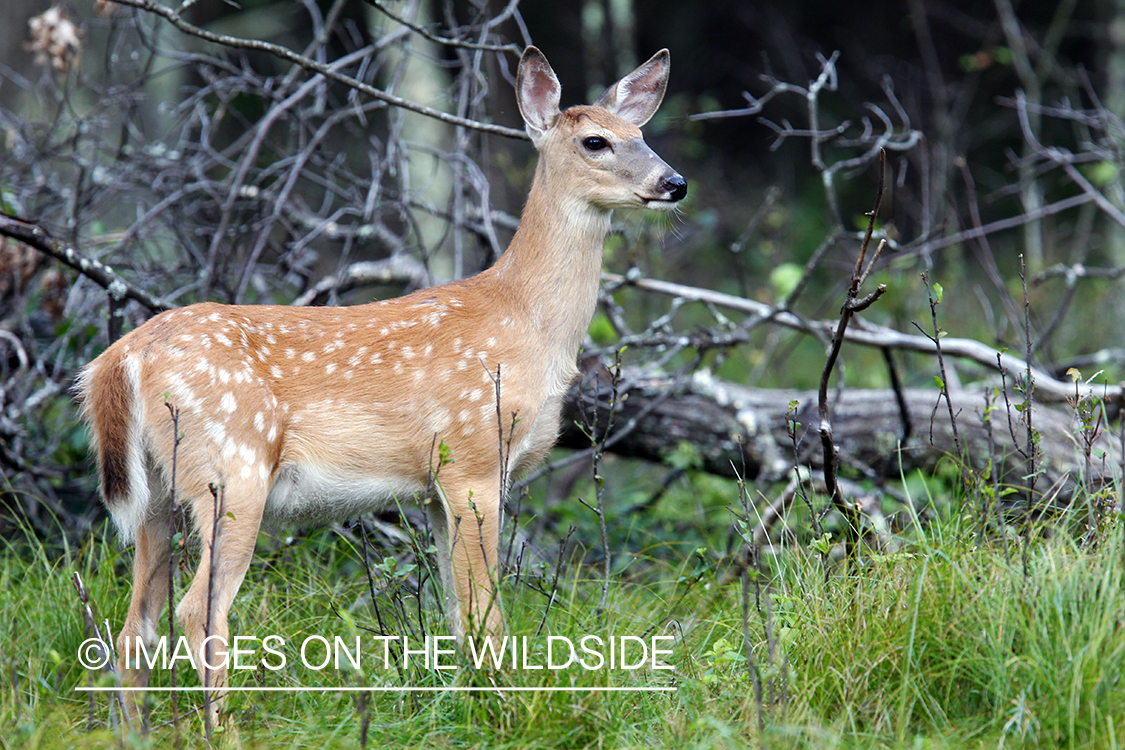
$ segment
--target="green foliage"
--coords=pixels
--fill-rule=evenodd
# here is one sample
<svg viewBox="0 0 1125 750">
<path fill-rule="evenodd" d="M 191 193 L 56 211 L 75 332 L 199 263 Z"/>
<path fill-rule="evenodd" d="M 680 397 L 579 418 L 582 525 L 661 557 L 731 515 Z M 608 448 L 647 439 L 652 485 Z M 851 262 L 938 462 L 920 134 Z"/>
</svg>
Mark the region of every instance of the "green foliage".
<svg viewBox="0 0 1125 750">
<path fill-rule="evenodd" d="M 703 458 L 696 446 L 688 441 L 679 441 L 676 445 L 672 452 L 665 456 L 665 462 L 674 468 L 688 470 L 698 470 L 702 468 L 703 464 Z"/>
<path fill-rule="evenodd" d="M 781 263 L 770 272 L 769 280 L 778 299 L 787 298 L 796 288 L 804 271 L 800 265 L 793 263 Z"/>
<path fill-rule="evenodd" d="M 1094 184 L 1100 187 L 1111 185 L 1119 179 L 1120 171 L 1120 167 L 1115 161 L 1103 160 L 1093 164 L 1083 165 L 1080 169 L 1087 178 Z"/>
<path fill-rule="evenodd" d="M 591 339 L 599 346 L 609 346 L 617 340 L 617 334 L 611 323 L 605 313 L 599 310 L 595 315 L 592 320 L 588 330 Z"/>
<path fill-rule="evenodd" d="M 983 71 L 994 66 L 1008 66 L 1012 64 L 1012 54 L 1011 49 L 1005 46 L 998 46 L 988 50 L 982 50 L 976 53 L 963 55 L 959 58 L 960 67 L 967 73 Z"/>
<path fill-rule="evenodd" d="M 832 562 L 834 531 L 811 536 L 726 584 L 715 550 L 727 548 L 733 510 L 740 509 L 737 484 L 694 471 L 697 456 L 685 448 L 668 459 L 686 472 L 658 502 L 648 501 L 643 531 L 625 512 L 642 498 L 639 490 L 605 493 L 619 572 L 611 579 L 605 610 L 597 611 L 601 588 L 600 567 L 565 558 L 529 567 L 500 580 L 509 635 L 529 638 L 528 664 L 544 664 L 547 635 L 576 641 L 586 635 L 674 635 L 661 661 L 675 670 L 512 669 L 439 671 L 416 662 L 387 668 L 375 661 L 312 672 L 295 661 L 295 645 L 310 635 L 339 636 L 346 644 L 379 632 L 397 636 L 448 633 L 428 556 L 366 550 L 355 535 L 321 530 L 287 543 L 266 538 L 236 603 L 232 627 L 237 634 L 284 636 L 291 661 L 281 670 L 256 669 L 233 674 L 235 686 L 422 686 L 434 692 L 326 693 L 236 693 L 228 701 L 233 724 L 225 741 L 229 747 L 358 747 L 360 727 L 367 722 L 367 746 L 560 747 L 1040 747 L 1103 748 L 1125 741 L 1125 550 L 1120 516 L 1107 516 L 1093 544 L 1081 545 L 1060 534 L 1048 540 L 1026 537 L 1016 555 L 1007 536 L 984 539 L 966 513 L 948 513 L 927 527 L 916 517 L 887 549 L 867 550 L 853 566 Z M 30 533 L 8 542 L 0 558 L 0 625 L 5 633 L 0 729 L 5 747 L 171 747 L 175 740 L 167 694 L 154 698 L 152 735 L 124 735 L 113 729 L 105 695 L 90 702 L 74 689 L 90 679 L 75 658 L 88 633 L 70 577 L 77 571 L 88 590 L 97 622 L 121 623 L 127 603 L 129 554 L 120 552 L 107 526 L 75 548 L 46 549 Z M 912 506 L 949 506 L 964 479 L 951 467 L 938 477 L 917 473 L 903 479 Z M 581 548 L 597 548 L 592 512 L 574 511 Z M 574 692 L 455 692 L 454 687 L 582 687 Z M 199 719 L 180 719 L 182 747 L 204 747 Z M 628 490 L 630 464 L 613 460 L 601 468 Z M 675 687 L 675 692 L 593 692 L 630 687 Z M 179 696 L 181 713 L 199 700 L 191 693 Z M 195 674 L 186 669 L 177 684 L 197 685 Z M 735 517 L 743 540 L 753 525 Z M 799 516 L 788 527 L 809 528 Z"/>
</svg>

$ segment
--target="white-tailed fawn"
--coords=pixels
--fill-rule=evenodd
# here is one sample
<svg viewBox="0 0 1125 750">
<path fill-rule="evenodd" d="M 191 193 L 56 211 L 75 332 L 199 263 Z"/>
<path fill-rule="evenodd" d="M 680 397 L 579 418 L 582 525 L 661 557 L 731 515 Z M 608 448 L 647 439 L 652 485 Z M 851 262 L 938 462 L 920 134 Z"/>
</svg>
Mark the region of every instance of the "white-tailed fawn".
<svg viewBox="0 0 1125 750">
<path fill-rule="evenodd" d="M 502 632 L 502 618 L 493 592 L 503 494 L 509 480 L 541 460 L 558 437 L 562 401 L 577 373 L 576 356 L 597 302 L 603 246 L 613 208 L 671 209 L 686 195 L 686 181 L 648 147 L 640 130 L 663 99 L 670 64 L 665 49 L 608 89 L 593 105 L 559 110 L 560 84 L 541 51 L 529 46 L 520 60 L 516 96 L 526 129 L 540 156 L 521 222 L 507 250 L 494 266 L 475 276 L 398 298 L 350 307 L 291 307 L 202 303 L 160 314 L 113 344 L 81 372 L 75 389 L 97 450 L 102 495 L 123 542 L 136 544 L 131 605 L 117 643 L 125 682 L 147 685 L 147 670 L 133 658 L 135 640 L 156 644 L 157 623 L 169 594 L 170 519 L 174 458 L 176 499 L 191 519 L 203 545 L 197 572 L 175 610 L 205 685 L 221 690 L 227 683 L 228 612 L 249 567 L 261 523 L 307 526 L 341 520 L 415 498 L 424 502 L 431 522 L 451 629 L 460 637 Z M 169 406 L 178 411 L 178 445 Z"/>
</svg>

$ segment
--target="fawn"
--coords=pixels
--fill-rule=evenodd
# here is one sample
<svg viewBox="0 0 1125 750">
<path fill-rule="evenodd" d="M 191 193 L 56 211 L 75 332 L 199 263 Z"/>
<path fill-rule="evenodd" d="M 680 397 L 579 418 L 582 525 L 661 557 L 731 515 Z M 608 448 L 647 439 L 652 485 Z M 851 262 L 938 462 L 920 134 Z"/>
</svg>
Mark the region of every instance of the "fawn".
<svg viewBox="0 0 1125 750">
<path fill-rule="evenodd" d="M 664 95 L 670 63 L 665 49 L 608 89 L 593 105 L 559 110 L 560 83 L 540 50 L 528 46 L 520 59 L 516 92 L 519 109 L 540 158 L 521 221 L 508 249 L 494 265 L 476 276 L 394 299 L 356 306 L 305 308 L 204 303 L 160 314 L 113 344 L 81 372 L 75 389 L 97 450 L 102 494 L 124 544 L 135 541 L 134 586 L 128 614 L 119 636 L 122 674 L 129 684 L 147 685 L 148 672 L 129 658 L 129 642 L 156 643 L 155 623 L 168 597 L 172 460 L 177 500 L 192 519 L 203 545 L 197 572 L 176 610 L 205 686 L 221 690 L 227 679 L 226 667 L 209 668 L 229 639 L 228 612 L 249 567 L 261 523 L 315 525 L 383 508 L 397 499 L 422 498 L 432 523 L 450 625 L 458 636 L 499 633 L 503 625 L 493 589 L 503 495 L 509 479 L 539 462 L 557 439 L 562 401 L 577 373 L 576 354 L 596 308 L 604 240 L 614 208 L 670 209 L 686 195 L 687 183 L 649 148 L 638 129 L 654 114 Z M 179 444 L 173 429 L 169 405 L 178 410 Z"/>
</svg>

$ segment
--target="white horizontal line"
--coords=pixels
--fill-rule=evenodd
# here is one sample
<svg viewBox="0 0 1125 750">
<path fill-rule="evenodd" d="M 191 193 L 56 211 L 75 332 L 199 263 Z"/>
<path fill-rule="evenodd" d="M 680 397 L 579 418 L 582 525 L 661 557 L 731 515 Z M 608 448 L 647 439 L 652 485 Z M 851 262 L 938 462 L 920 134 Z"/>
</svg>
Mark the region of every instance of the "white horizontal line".
<svg viewBox="0 0 1125 750">
<path fill-rule="evenodd" d="M 210 689 L 215 692 L 396 692 L 410 691 L 431 692 L 677 692 L 677 687 L 640 686 L 636 687 L 601 686 L 582 687 L 570 686 L 513 686 L 509 687 L 485 686 L 339 686 L 335 687 L 267 686 L 237 686 L 214 689 Z M 208 689 L 201 686 L 166 687 L 146 687 L 124 686 L 119 687 L 89 686 L 76 686 L 75 692 L 202 692 Z"/>
</svg>

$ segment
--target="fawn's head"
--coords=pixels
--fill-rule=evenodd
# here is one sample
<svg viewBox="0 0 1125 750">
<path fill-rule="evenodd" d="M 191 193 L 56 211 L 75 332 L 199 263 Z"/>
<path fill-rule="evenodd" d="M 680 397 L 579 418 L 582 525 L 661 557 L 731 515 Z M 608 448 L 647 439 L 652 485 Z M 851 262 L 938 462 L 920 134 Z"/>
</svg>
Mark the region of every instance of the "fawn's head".
<svg viewBox="0 0 1125 750">
<path fill-rule="evenodd" d="M 534 47 L 528 47 L 521 58 L 516 86 L 517 100 L 529 136 L 541 155 L 541 166 L 564 192 L 600 209 L 646 207 L 659 210 L 670 209 L 687 194 L 686 181 L 654 153 L 644 141 L 640 129 L 655 113 L 664 95 L 669 69 L 669 52 L 663 49 L 634 71 L 606 90 L 593 105 L 572 107 L 559 112 L 561 85 L 542 53 Z"/>
</svg>

